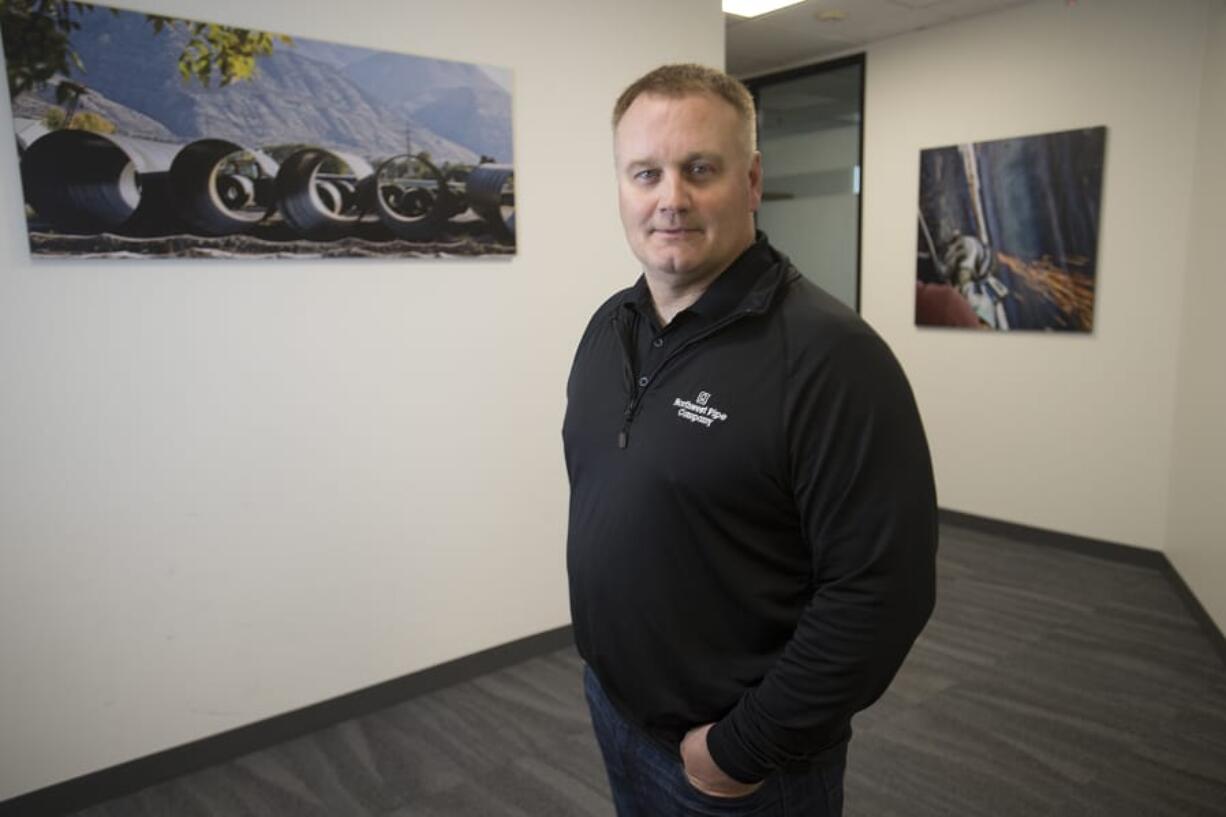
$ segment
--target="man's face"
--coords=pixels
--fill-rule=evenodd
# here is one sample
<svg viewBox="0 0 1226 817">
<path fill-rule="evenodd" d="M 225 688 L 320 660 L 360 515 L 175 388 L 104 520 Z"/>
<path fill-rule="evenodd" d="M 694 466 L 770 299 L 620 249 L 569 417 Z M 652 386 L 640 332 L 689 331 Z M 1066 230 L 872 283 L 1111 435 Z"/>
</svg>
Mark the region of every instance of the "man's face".
<svg viewBox="0 0 1226 817">
<path fill-rule="evenodd" d="M 675 98 L 644 94 L 634 100 L 615 130 L 614 149 L 618 177 L 620 213 L 629 245 L 649 276 L 675 287 L 712 277 L 723 271 L 754 239 L 753 215 L 761 202 L 762 182 L 759 154 L 751 153 L 734 107 L 714 95 L 701 94 Z"/>
</svg>

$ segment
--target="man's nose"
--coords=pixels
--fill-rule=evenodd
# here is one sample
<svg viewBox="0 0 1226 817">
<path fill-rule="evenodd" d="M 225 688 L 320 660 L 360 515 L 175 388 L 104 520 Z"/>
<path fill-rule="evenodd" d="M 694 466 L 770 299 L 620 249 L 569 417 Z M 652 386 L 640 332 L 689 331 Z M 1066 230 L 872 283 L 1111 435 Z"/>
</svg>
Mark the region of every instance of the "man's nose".
<svg viewBox="0 0 1226 817">
<path fill-rule="evenodd" d="M 677 173 L 665 173 L 658 189 L 659 194 L 658 207 L 661 211 L 676 212 L 686 212 L 690 207 L 690 198 L 689 189 L 683 177 Z"/>
</svg>

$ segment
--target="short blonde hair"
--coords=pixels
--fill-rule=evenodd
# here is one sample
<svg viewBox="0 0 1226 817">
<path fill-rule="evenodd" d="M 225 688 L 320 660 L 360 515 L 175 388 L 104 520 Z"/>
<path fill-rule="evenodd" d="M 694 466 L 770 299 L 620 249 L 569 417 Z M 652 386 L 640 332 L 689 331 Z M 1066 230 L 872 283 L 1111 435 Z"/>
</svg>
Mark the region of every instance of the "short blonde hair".
<svg viewBox="0 0 1226 817">
<path fill-rule="evenodd" d="M 663 65 L 642 76 L 625 89 L 618 98 L 613 110 L 612 124 L 615 129 L 633 102 L 642 94 L 652 94 L 673 98 L 702 94 L 711 94 L 729 103 L 737 113 L 750 151 L 756 150 L 756 112 L 752 95 L 743 83 L 720 70 L 692 63 Z"/>
</svg>

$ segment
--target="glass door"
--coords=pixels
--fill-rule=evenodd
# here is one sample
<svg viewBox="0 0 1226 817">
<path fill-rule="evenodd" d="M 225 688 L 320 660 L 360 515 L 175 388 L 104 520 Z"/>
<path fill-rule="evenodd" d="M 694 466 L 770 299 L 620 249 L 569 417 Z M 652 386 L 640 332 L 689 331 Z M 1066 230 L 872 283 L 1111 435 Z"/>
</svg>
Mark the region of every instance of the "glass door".
<svg viewBox="0 0 1226 817">
<path fill-rule="evenodd" d="M 766 232 L 775 246 L 790 257 L 803 274 L 854 309 L 859 310 L 859 252 L 864 70 L 864 54 L 755 79 L 746 82 L 758 102 L 759 143 L 764 169 L 764 199 L 758 215 L 758 227 Z"/>
</svg>

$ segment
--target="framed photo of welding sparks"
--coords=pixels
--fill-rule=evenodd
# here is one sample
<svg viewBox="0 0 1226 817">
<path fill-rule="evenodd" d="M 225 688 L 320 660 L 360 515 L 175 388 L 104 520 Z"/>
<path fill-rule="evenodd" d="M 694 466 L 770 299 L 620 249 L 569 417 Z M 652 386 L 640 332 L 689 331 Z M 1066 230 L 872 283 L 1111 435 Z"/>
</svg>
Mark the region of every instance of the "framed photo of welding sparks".
<svg viewBox="0 0 1226 817">
<path fill-rule="evenodd" d="M 64 258 L 203 257 L 397 257 L 511 255 L 516 248 L 510 70 L 504 68 L 387 52 L 217 24 L 58 0 L 10 0 L 0 4 L 0 21 L 32 257 Z"/>
<path fill-rule="evenodd" d="M 915 324 L 1005 331 L 1034 330 L 1089 333 L 1093 328 L 1098 241 L 1106 130 L 1105 126 L 921 150 Z"/>
</svg>

